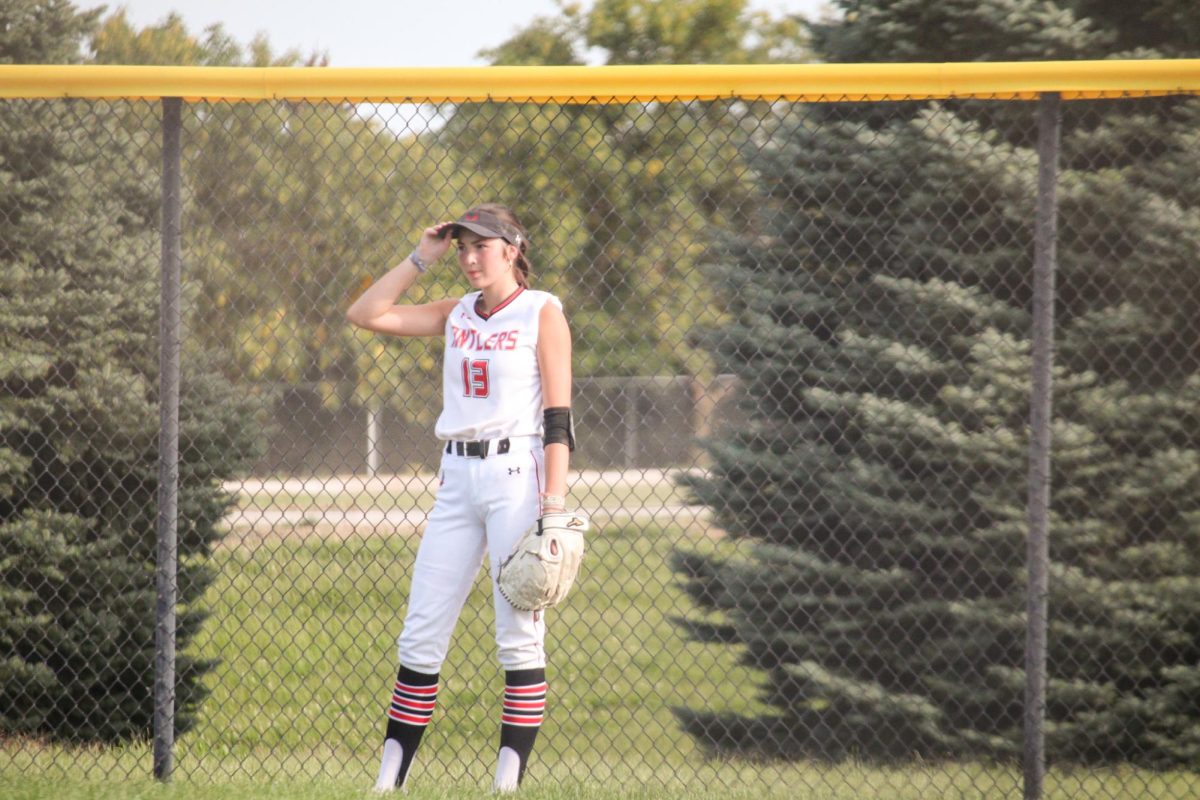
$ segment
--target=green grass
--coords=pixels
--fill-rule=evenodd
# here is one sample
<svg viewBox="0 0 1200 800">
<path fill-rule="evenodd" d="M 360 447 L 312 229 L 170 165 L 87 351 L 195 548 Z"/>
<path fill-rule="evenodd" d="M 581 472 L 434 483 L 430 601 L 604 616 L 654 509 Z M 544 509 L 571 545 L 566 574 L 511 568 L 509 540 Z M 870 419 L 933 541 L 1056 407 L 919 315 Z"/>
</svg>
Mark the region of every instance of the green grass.
<svg viewBox="0 0 1200 800">
<path fill-rule="evenodd" d="M 263 542 L 256 547 L 231 549 L 221 555 L 223 581 L 212 591 L 212 620 L 197 643 L 197 651 L 223 659 L 210 681 L 214 693 L 205 706 L 205 721 L 196 732 L 197 748 L 223 755 L 278 748 L 292 750 L 337 742 L 372 744 L 378 737 L 383 706 L 395 669 L 394 638 L 401 624 L 408 574 L 418 538 L 374 536 L 336 541 L 316 538 Z M 754 674 L 736 665 L 736 655 L 727 648 L 685 642 L 669 617 L 687 612 L 688 605 L 664 562 L 680 531 L 607 531 L 592 540 L 584 576 L 564 607 L 550 615 L 548 642 L 553 710 L 544 729 L 543 750 L 586 742 L 620 759 L 682 758 L 690 762 L 697 753 L 693 743 L 678 732 L 670 706 L 708 702 L 729 692 L 728 678 L 741 688 L 725 704 L 733 710 L 755 711 Z M 430 749 L 445 754 L 491 751 L 503 675 L 493 658 L 491 595 L 482 572 L 461 620 L 443 678 L 437 721 L 426 738 Z M 663 660 L 662 652 L 677 653 L 676 659 Z"/>
<path fill-rule="evenodd" d="M 386 699 L 395 673 L 394 639 L 400 625 L 416 537 L 374 535 L 334 540 L 300 535 L 224 548 L 217 557 L 221 577 L 209 592 L 210 617 L 193 650 L 221 661 L 207 682 L 212 691 L 197 727 L 178 742 L 174 783 L 162 787 L 148 777 L 151 758 L 146 745 L 104 749 L 73 749 L 13 741 L 0 744 L 0 796 L 7 798 L 119 797 L 188 798 L 230 797 L 315 798 L 363 797 L 373 779 Z M 550 705 L 523 796 L 550 800 L 641 797 L 648 798 L 983 798 L 1020 796 L 1019 768 L 970 764 L 917 764 L 893 770 L 857 764 L 767 763 L 711 760 L 677 725 L 672 708 L 689 707 L 753 714 L 765 711 L 757 699 L 759 675 L 737 664 L 736 649 L 686 641 L 671 618 L 693 613 L 665 560 L 675 546 L 726 551 L 734 546 L 673 527 L 632 527 L 602 531 L 592 538 L 581 582 L 549 621 Z M 481 797 L 490 783 L 502 675 L 493 655 L 490 595 L 482 574 L 458 628 L 435 717 L 411 778 L 411 798 Z M 1114 769 L 1075 773 L 1052 771 L 1047 781 L 1047 798 L 1192 798 L 1200 795 L 1200 776 Z"/>
<path fill-rule="evenodd" d="M 519 795 L 524 800 L 750 800 L 757 798 L 788 798 L 792 800 L 861 800 L 866 797 L 893 800 L 984 800 L 1021 797 L 1020 770 L 976 765 L 914 765 L 893 770 L 857 765 L 762 765 L 726 762 L 712 766 L 712 771 L 689 780 L 636 770 L 606 780 L 577 771 L 582 764 L 569 757 L 556 765 L 562 773 L 527 784 Z M 344 758 L 333 750 L 317 749 L 309 753 L 267 756 L 249 766 L 232 761 L 211 763 L 207 769 L 179 773 L 168 785 L 159 784 L 147 776 L 150 754 L 146 748 L 126 748 L 113 752 L 46 750 L 36 753 L 22 751 L 6 763 L 0 755 L 0 795 L 7 800 L 73 800 L 77 798 L 153 798 L 193 800 L 216 798 L 271 798 L 275 800 L 331 800 L 376 797 L 368 791 L 374 759 Z M 1046 800 L 1113 798 L 1117 800 L 1191 800 L 1197 796 L 1196 775 L 1148 773 L 1124 768 L 1075 773 L 1052 771 L 1046 779 Z M 457 774 L 424 771 L 403 796 L 415 800 L 466 800 L 490 797 L 488 768 L 472 763 Z M 253 769 L 268 769 L 278 774 L 269 779 L 252 775 Z"/>
</svg>

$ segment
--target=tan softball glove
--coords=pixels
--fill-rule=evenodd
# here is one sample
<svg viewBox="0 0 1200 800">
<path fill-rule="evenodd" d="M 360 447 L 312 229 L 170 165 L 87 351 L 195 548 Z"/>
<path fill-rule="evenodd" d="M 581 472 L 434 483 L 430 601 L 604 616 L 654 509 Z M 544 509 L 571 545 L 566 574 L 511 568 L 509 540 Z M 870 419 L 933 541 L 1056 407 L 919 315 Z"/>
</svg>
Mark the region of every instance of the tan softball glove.
<svg viewBox="0 0 1200 800">
<path fill-rule="evenodd" d="M 584 535 L 590 528 L 588 517 L 581 512 L 547 512 L 521 536 L 511 554 L 500 564 L 498 580 L 500 592 L 516 609 L 535 611 L 552 606 L 564 599 L 576 578 L 585 549 Z"/>
</svg>

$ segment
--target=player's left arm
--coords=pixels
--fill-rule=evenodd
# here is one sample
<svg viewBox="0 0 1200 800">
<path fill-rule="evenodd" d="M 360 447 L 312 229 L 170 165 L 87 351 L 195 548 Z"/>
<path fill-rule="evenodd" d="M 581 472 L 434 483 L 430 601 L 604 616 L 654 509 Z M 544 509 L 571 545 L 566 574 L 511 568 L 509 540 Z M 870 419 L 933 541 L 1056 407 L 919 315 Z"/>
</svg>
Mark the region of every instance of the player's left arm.
<svg viewBox="0 0 1200 800">
<path fill-rule="evenodd" d="M 540 312 L 537 351 L 542 387 L 543 404 L 545 409 L 570 408 L 572 385 L 572 344 L 570 330 L 563 312 L 556 303 L 546 302 Z M 553 442 L 545 446 L 546 481 L 544 494 L 564 498 L 567 490 L 567 478 L 569 459 L 569 448 L 567 444 Z M 546 507 L 542 510 L 564 510 Z"/>
</svg>

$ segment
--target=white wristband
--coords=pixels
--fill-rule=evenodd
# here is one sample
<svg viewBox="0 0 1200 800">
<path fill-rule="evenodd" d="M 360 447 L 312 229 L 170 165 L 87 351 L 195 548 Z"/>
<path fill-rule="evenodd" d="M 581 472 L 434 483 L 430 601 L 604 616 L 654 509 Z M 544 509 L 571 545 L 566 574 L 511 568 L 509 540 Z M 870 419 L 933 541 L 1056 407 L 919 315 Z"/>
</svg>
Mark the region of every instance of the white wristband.
<svg viewBox="0 0 1200 800">
<path fill-rule="evenodd" d="M 541 504 L 542 508 L 551 507 L 565 509 L 565 497 L 556 495 L 543 494 L 541 497 Z"/>
<path fill-rule="evenodd" d="M 419 273 L 424 273 L 428 268 L 428 266 L 419 255 L 418 251 L 415 249 L 409 257 L 409 259 L 417 269 Z"/>
</svg>

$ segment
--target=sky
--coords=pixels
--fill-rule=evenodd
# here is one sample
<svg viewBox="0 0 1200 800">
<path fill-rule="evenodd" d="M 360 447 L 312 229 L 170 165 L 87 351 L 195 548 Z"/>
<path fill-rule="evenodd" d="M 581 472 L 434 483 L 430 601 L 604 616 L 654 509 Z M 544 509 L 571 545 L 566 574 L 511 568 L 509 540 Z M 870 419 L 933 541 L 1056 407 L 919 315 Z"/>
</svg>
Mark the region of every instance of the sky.
<svg viewBox="0 0 1200 800">
<path fill-rule="evenodd" d="M 123 6 L 132 25 L 141 28 L 161 21 L 174 10 L 194 34 L 218 21 L 240 44 L 246 44 L 259 32 L 265 33 L 274 53 L 297 48 L 304 56 L 317 51 L 328 54 L 330 67 L 480 66 L 486 63 L 476 56 L 480 50 L 500 44 L 537 16 L 554 16 L 559 12 L 555 0 L 458 0 L 444 4 L 434 0 L 112 0 L 91 2 L 75 0 L 75 5 L 83 10 L 105 4 L 111 11 Z M 826 5 L 826 0 L 750 0 L 751 9 L 816 17 Z"/>
</svg>

